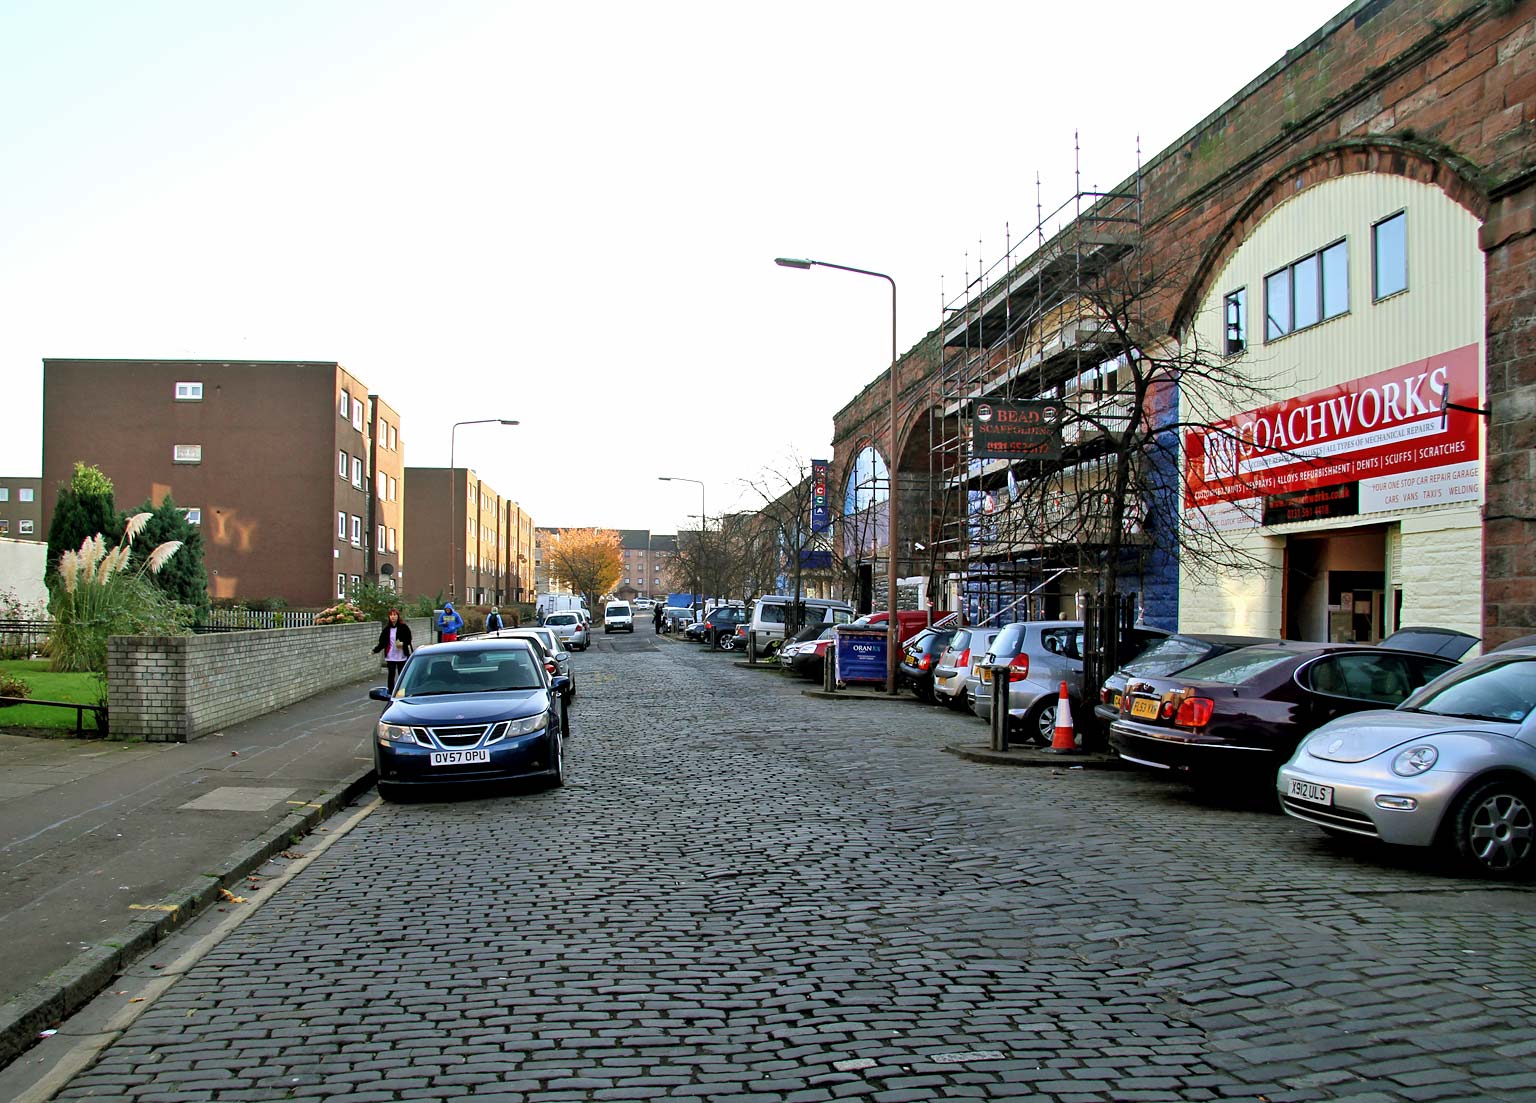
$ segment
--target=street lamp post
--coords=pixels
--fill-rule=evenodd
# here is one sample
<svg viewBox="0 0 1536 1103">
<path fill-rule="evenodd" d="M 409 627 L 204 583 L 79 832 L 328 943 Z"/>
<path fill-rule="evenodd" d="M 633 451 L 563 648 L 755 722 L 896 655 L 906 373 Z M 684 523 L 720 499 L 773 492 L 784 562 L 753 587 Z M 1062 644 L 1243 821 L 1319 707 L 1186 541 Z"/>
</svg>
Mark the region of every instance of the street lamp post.
<svg viewBox="0 0 1536 1103">
<path fill-rule="evenodd" d="M 897 651 L 900 639 L 897 590 L 898 472 L 897 438 L 898 403 L 897 366 L 898 361 L 896 287 L 894 279 L 886 274 L 870 270 L 811 259 L 779 257 L 774 260 L 778 266 L 799 269 L 821 267 L 870 276 L 888 281 L 891 289 L 891 360 L 888 376 L 889 409 L 888 476 L 888 611 L 887 640 L 887 693 L 896 695 Z"/>
<path fill-rule="evenodd" d="M 705 504 L 705 485 L 703 481 L 686 477 L 658 476 L 658 481 L 684 481 L 694 483 L 700 486 L 701 502 L 700 525 L 700 547 L 702 550 L 703 537 L 707 514 Z M 703 594 L 699 593 L 696 598 L 699 607 L 703 605 Z M 698 578 L 696 569 L 695 574 L 695 580 L 702 591 L 702 579 Z M 694 613 L 702 619 L 702 608 L 696 608 Z"/>
<path fill-rule="evenodd" d="M 457 570 L 457 534 L 461 523 L 458 518 L 459 506 L 456 490 L 456 471 L 455 456 L 457 428 L 463 425 L 488 424 L 499 424 L 509 426 L 516 426 L 520 424 L 519 420 L 497 418 L 462 421 L 454 423 L 450 432 L 450 472 L 451 530 L 449 602 L 457 600 L 456 588 Z"/>
</svg>

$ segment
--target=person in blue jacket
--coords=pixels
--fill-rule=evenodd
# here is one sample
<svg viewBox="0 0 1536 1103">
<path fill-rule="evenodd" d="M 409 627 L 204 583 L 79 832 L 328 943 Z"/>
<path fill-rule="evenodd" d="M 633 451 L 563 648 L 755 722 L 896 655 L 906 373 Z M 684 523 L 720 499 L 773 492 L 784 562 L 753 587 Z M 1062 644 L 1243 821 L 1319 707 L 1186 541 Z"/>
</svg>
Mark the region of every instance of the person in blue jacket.
<svg viewBox="0 0 1536 1103">
<path fill-rule="evenodd" d="M 456 640 L 459 632 L 464 626 L 463 618 L 454 608 L 452 602 L 446 602 L 443 610 L 438 616 L 436 624 L 440 642 L 447 642 Z"/>
</svg>

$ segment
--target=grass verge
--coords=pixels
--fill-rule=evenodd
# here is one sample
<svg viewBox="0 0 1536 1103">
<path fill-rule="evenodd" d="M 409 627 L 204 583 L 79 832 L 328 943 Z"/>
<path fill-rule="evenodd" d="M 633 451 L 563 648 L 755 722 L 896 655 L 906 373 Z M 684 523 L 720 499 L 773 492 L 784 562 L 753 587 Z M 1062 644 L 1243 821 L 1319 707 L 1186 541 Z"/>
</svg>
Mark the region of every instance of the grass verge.
<svg viewBox="0 0 1536 1103">
<path fill-rule="evenodd" d="M 48 660 L 0 660 L 0 672 L 20 677 L 30 685 L 29 696 L 35 699 L 96 705 L 101 701 L 101 682 L 97 675 L 90 673 L 58 673 L 50 671 Z M 18 729 L 46 729 L 50 732 L 74 733 L 76 712 L 65 709 L 39 706 L 11 705 L 0 707 L 0 731 L 14 732 Z M 95 715 L 87 713 L 84 718 L 85 731 L 96 731 Z"/>
</svg>

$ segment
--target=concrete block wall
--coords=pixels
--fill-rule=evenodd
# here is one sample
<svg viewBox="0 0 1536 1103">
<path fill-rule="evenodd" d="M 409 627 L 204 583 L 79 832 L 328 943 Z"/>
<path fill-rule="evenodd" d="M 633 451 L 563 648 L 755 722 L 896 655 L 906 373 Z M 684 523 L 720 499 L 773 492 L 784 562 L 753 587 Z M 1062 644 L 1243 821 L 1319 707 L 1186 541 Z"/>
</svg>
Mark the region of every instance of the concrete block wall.
<svg viewBox="0 0 1536 1103">
<path fill-rule="evenodd" d="M 384 684 L 380 655 L 371 654 L 381 626 L 367 623 L 168 637 L 122 636 L 109 639 L 107 668 L 109 721 L 112 736 L 181 743 L 275 710 L 331 688 L 375 676 Z M 433 640 L 429 618 L 409 619 L 414 638 L 422 645 Z"/>
</svg>

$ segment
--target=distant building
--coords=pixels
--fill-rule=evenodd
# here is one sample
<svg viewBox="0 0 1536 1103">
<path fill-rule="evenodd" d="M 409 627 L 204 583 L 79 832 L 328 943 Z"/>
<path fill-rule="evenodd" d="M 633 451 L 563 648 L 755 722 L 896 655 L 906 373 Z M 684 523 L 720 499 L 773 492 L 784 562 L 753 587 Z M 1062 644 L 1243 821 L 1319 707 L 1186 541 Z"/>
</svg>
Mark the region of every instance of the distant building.
<svg viewBox="0 0 1536 1103">
<path fill-rule="evenodd" d="M 532 517 L 469 469 L 414 467 L 405 472 L 411 491 L 406 521 L 413 534 L 412 591 L 472 605 L 532 602 L 534 597 L 535 537 Z M 455 500 L 461 504 L 456 512 L 450 509 Z"/>
<path fill-rule="evenodd" d="M 59 483 L 67 482 L 77 461 L 98 467 L 113 481 L 118 508 L 129 509 L 147 500 L 157 504 L 168 494 L 202 531 L 211 598 L 248 600 L 279 597 L 296 608 L 326 606 L 364 580 L 399 589 L 404 569 L 403 442 L 399 414 L 336 362 L 44 359 L 42 516 L 51 517 Z"/>
<path fill-rule="evenodd" d="M 46 541 L 47 535 L 43 518 L 41 496 L 42 478 L 0 476 L 0 537 L 30 541 Z"/>
<path fill-rule="evenodd" d="M 628 597 L 663 597 L 667 591 L 668 573 L 677 555 L 677 535 L 652 534 L 649 530 L 619 530 L 623 568 L 614 593 Z M 536 586 L 539 593 L 570 593 L 569 587 L 549 579 L 543 563 L 543 544 L 564 530 L 559 528 L 540 528 L 538 534 Z"/>
</svg>

